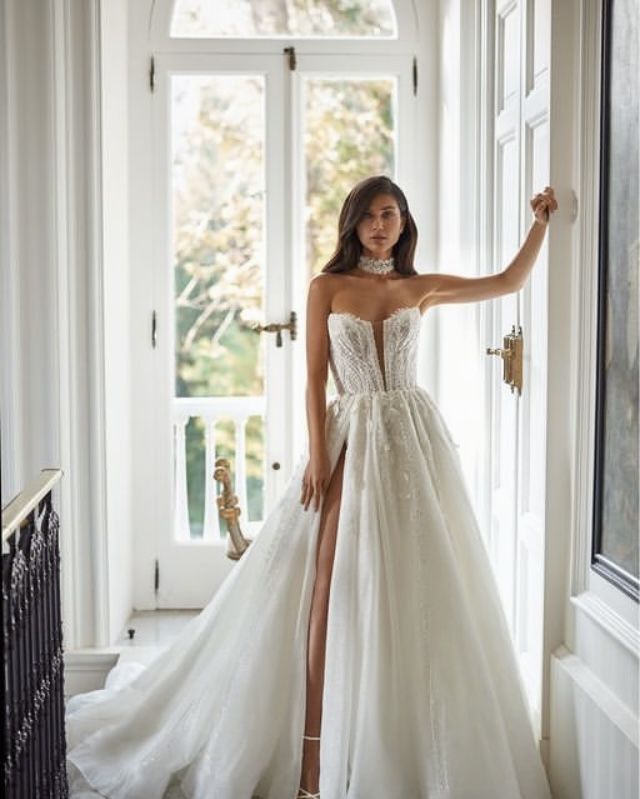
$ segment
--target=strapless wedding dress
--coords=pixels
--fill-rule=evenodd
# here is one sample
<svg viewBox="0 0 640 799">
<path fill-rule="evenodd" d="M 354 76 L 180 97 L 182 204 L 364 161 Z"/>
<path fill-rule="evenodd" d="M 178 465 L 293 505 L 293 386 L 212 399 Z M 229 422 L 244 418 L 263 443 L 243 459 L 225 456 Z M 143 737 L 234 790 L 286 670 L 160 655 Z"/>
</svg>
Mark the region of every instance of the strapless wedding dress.
<svg viewBox="0 0 640 799">
<path fill-rule="evenodd" d="M 548 799 L 551 793 L 533 735 L 524 687 L 492 570 L 464 481 L 455 441 L 428 392 L 416 385 L 416 361 L 421 314 L 417 307 L 406 307 L 375 323 L 344 312 L 329 315 L 330 367 L 338 393 L 327 404 L 326 437 L 332 468 L 346 442 L 342 497 L 329 600 L 320 753 L 320 794 L 323 799 Z M 125 676 L 115 667 L 105 689 L 74 697 L 67 706 L 68 759 L 98 794 L 115 799 L 154 799 L 172 796 L 200 799 L 294 799 L 299 784 L 305 718 L 306 646 L 320 514 L 300 505 L 301 483 L 309 449 L 300 456 L 287 486 L 253 542 L 204 609 L 150 665 Z"/>
</svg>

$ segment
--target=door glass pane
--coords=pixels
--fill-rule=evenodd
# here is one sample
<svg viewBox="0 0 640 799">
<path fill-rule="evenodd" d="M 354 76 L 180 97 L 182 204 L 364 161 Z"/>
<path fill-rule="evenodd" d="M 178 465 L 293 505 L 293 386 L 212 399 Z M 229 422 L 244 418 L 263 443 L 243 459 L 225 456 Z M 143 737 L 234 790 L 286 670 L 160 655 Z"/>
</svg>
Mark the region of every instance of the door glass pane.
<svg viewBox="0 0 640 799">
<path fill-rule="evenodd" d="M 395 82 L 394 78 L 380 79 L 353 79 L 305 78 L 304 83 L 304 143 L 306 190 L 306 260 L 310 276 L 320 271 L 335 249 L 338 216 L 345 197 L 355 183 L 370 175 L 386 174 L 393 178 L 395 169 Z"/>
<path fill-rule="evenodd" d="M 395 180 L 396 104 L 396 78 L 354 79 L 347 78 L 309 77 L 303 81 L 305 189 L 305 259 L 309 278 L 320 271 L 335 250 L 337 239 L 337 223 L 341 207 L 347 194 L 355 184 L 367 176 L 385 174 Z M 336 390 L 330 373 L 326 391 L 333 394 Z"/>
<path fill-rule="evenodd" d="M 336 37 L 397 37 L 395 17 L 391 0 L 304 0 L 292 0 L 286 3 L 281 0 L 176 0 L 170 35 L 174 37 L 250 37 L 257 36 Z"/>
<path fill-rule="evenodd" d="M 180 538 L 212 538 L 220 534 L 212 466 L 216 457 L 229 457 L 236 493 L 241 500 L 243 519 L 261 514 L 263 479 L 263 442 L 261 410 L 264 398 L 264 363 L 263 338 L 246 324 L 263 319 L 264 295 L 264 142 L 265 136 L 264 77 L 260 75 L 173 75 L 171 79 L 171 120 L 172 252 L 175 314 L 174 427 L 184 426 L 175 438 L 177 449 L 184 443 L 186 453 L 176 452 L 176 486 L 181 488 L 187 507 L 180 507 L 181 492 L 176 490 L 176 535 Z M 182 462 L 186 471 L 186 492 L 180 466 Z M 236 454 L 244 452 L 243 463 L 236 462 Z"/>
</svg>

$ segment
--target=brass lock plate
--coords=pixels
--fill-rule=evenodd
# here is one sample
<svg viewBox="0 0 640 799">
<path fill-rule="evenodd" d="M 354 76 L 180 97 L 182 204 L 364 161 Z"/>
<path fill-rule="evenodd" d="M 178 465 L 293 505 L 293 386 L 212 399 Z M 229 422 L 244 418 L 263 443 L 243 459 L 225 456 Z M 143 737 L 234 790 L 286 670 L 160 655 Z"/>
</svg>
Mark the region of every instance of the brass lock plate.
<svg viewBox="0 0 640 799">
<path fill-rule="evenodd" d="M 497 355 L 502 358 L 503 366 L 503 381 L 510 386 L 512 393 L 516 390 L 521 396 L 523 385 L 523 338 L 521 325 L 516 332 L 516 326 L 513 324 L 511 333 L 507 334 L 503 337 L 503 348 L 498 348 L 486 347 L 486 353 L 492 355 Z"/>
</svg>

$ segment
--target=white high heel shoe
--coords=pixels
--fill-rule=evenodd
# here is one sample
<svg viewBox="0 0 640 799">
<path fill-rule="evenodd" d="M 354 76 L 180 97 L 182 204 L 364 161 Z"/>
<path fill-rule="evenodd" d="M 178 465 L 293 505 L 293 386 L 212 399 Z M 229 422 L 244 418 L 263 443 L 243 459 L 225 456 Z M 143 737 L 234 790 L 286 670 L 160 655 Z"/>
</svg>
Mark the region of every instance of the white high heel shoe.
<svg viewBox="0 0 640 799">
<path fill-rule="evenodd" d="M 296 799 L 320 799 L 320 792 L 312 793 L 301 787 L 300 787 L 297 794 Z M 303 738 L 309 740 L 320 740 L 320 737 L 311 736 L 303 735 Z"/>
</svg>

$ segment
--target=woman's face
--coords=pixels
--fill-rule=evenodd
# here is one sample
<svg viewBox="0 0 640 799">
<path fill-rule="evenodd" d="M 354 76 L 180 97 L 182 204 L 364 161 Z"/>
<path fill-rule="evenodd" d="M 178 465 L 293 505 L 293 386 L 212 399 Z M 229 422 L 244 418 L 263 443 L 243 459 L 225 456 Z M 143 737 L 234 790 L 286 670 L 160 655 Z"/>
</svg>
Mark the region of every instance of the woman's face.
<svg viewBox="0 0 640 799">
<path fill-rule="evenodd" d="M 397 242 L 404 227 L 404 221 L 395 197 L 390 194 L 380 194 L 375 196 L 356 227 L 356 231 L 363 248 L 363 254 L 369 257 L 384 259 L 391 257 L 393 247 Z"/>
</svg>

